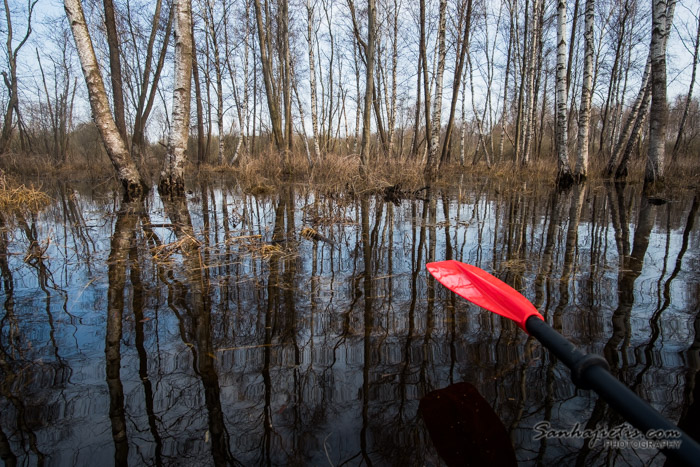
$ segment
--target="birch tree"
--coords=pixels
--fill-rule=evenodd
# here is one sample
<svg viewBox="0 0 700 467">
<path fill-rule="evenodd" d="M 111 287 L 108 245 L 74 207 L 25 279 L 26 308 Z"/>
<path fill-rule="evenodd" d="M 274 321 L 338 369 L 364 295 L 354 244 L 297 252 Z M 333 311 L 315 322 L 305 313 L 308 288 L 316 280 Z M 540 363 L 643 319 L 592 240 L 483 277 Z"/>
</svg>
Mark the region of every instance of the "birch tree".
<svg viewBox="0 0 700 467">
<path fill-rule="evenodd" d="M 428 76 L 427 45 L 426 42 L 426 25 L 425 4 L 425 0 L 420 0 L 419 4 L 420 12 L 420 17 L 419 22 L 420 28 L 419 41 L 419 51 L 420 57 L 418 71 L 420 73 L 422 64 L 423 78 L 424 105 L 425 127 L 425 138 L 428 145 L 432 134 L 431 127 L 430 104 L 431 100 L 430 91 L 430 82 Z"/>
<path fill-rule="evenodd" d="M 532 139 L 534 124 L 536 101 L 536 76 L 537 68 L 539 39 L 542 28 L 540 10 L 540 0 L 534 0 L 532 8 L 533 12 L 532 17 L 532 31 L 531 38 L 525 38 L 530 41 L 530 46 L 527 50 L 527 54 L 525 70 L 525 103 L 523 111 L 523 122 L 522 126 L 524 134 L 522 146 L 521 164 L 526 167 L 530 162 L 531 143 Z"/>
<path fill-rule="evenodd" d="M 506 67 L 504 75 L 502 110 L 500 121 L 500 130 L 498 156 L 499 161 L 503 158 L 504 146 L 507 129 L 508 103 L 508 91 L 512 52 L 515 33 L 515 7 L 512 3 L 512 0 L 507 0 L 509 13 L 509 24 L 508 41 L 506 57 Z"/>
<path fill-rule="evenodd" d="M 71 27 L 81 65 L 87 86 L 92 115 L 105 146 L 107 153 L 120 181 L 124 187 L 127 198 L 134 198 L 142 195 L 144 188 L 143 182 L 126 144 L 119 131 L 111 112 L 105 86 L 95 53 L 80 0 L 64 0 L 64 8 Z"/>
<path fill-rule="evenodd" d="M 650 52 L 651 60 L 651 99 L 650 114 L 649 147 L 644 179 L 645 183 L 652 183 L 663 180 L 664 176 L 665 145 L 668 114 L 666 75 L 666 46 L 675 7 L 675 0 L 652 0 L 652 28 Z"/>
<path fill-rule="evenodd" d="M 591 101 L 593 78 L 593 57 L 594 39 L 593 35 L 595 0 L 586 0 L 585 11 L 584 15 L 585 19 L 584 30 L 584 70 L 582 87 L 581 92 L 581 102 L 579 114 L 577 149 L 577 160 L 574 172 L 574 178 L 579 182 L 587 177 L 588 165 L 588 155 Z"/>
<path fill-rule="evenodd" d="M 317 95 L 317 84 L 315 66 L 314 49 L 315 45 L 313 40 L 315 35 L 315 26 L 314 15 L 315 1 L 313 4 L 311 0 L 306 0 L 307 20 L 307 33 L 306 38 L 308 46 L 309 78 L 310 83 L 311 103 L 312 132 L 314 148 L 314 153 L 316 160 L 320 160 L 320 148 L 318 140 L 318 118 Z"/>
<path fill-rule="evenodd" d="M 160 178 L 159 187 L 160 194 L 176 195 L 184 193 L 184 172 L 186 160 L 186 154 L 189 130 L 191 90 L 192 56 L 193 45 L 191 0 L 175 0 L 175 26 L 174 30 L 175 42 L 174 67 L 174 82 L 173 86 L 171 126 L 164 163 Z"/>
<path fill-rule="evenodd" d="M 249 57 L 250 17 L 250 0 L 245 0 L 244 5 L 245 24 L 243 34 L 243 74 L 242 78 L 243 86 L 243 95 L 241 100 L 236 79 L 237 73 L 232 61 L 233 48 L 228 35 L 229 26 L 228 22 L 229 18 L 227 14 L 224 14 L 224 34 L 225 60 L 230 76 L 234 99 L 236 107 L 240 132 L 239 138 L 233 155 L 230 161 L 231 164 L 235 163 L 238 159 L 240 155 L 242 146 L 247 145 L 249 122 Z M 226 11 L 226 4 L 224 8 Z"/>
<path fill-rule="evenodd" d="M 566 72 L 567 64 L 566 55 L 567 51 L 566 40 L 566 14 L 567 4 L 566 0 L 557 0 L 557 55 L 556 78 L 556 138 L 558 167 L 557 180 L 557 184 L 561 187 L 567 187 L 573 182 L 573 178 L 568 157 L 567 114 L 567 93 Z"/>
<path fill-rule="evenodd" d="M 428 156 L 424 172 L 426 179 L 430 181 L 435 178 L 437 170 L 438 154 L 441 130 L 441 113 L 442 107 L 443 77 L 445 65 L 446 49 L 445 43 L 446 29 L 446 12 L 447 0 L 440 0 L 439 13 L 438 39 L 437 74 L 435 80 L 435 98 L 433 102 L 433 111 L 431 121 L 432 128 L 430 136 Z"/>
<path fill-rule="evenodd" d="M 617 142 L 610 156 L 604 172 L 604 176 L 610 176 L 617 170 L 618 173 L 622 173 L 626 176 L 626 166 L 629 155 L 622 152 L 631 140 L 636 141 L 639 136 L 639 132 L 641 128 L 641 122 L 637 124 L 638 120 L 646 118 L 650 93 L 649 83 L 649 79 L 651 71 L 651 64 L 650 57 L 648 57 L 643 74 L 639 91 L 630 109 L 624 126 L 618 137 Z M 617 162 L 621 155 L 623 156 L 619 163 Z"/>
<path fill-rule="evenodd" d="M 450 149 L 451 137 L 453 129 L 457 101 L 459 94 L 466 52 L 470 45 L 469 36 L 470 38 L 470 30 L 472 15 L 472 0 L 467 0 L 466 13 L 462 4 L 460 13 L 458 26 L 464 26 L 464 31 L 460 34 L 460 28 L 458 27 L 458 33 L 459 37 L 456 43 L 456 62 L 453 80 L 452 95 L 449 115 L 445 130 L 445 139 L 442 148 L 440 163 L 445 162 Z"/>
</svg>

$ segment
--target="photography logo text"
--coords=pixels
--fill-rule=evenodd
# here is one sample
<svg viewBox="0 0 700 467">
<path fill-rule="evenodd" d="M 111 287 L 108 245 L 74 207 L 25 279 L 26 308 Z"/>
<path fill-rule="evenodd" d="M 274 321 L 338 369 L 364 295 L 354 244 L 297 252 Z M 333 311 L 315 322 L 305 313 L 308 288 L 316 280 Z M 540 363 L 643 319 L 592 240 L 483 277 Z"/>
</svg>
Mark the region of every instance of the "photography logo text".
<svg viewBox="0 0 700 467">
<path fill-rule="evenodd" d="M 681 444 L 681 433 L 677 430 L 649 430 L 645 433 L 626 423 L 610 427 L 598 424 L 595 428 L 584 428 L 578 422 L 568 429 L 555 428 L 547 421 L 543 421 L 536 424 L 533 428 L 535 432 L 534 440 L 549 439 L 582 439 L 587 440 L 588 447 L 592 448 L 599 444 L 604 448 L 623 449 L 678 449 Z"/>
</svg>

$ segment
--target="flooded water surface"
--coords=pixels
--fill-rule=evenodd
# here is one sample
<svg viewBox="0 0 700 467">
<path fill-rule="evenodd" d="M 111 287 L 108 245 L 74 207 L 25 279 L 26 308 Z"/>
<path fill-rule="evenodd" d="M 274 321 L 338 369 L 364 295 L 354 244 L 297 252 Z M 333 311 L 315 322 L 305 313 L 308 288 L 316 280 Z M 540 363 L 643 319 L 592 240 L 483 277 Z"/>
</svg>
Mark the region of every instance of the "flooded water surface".
<svg viewBox="0 0 700 467">
<path fill-rule="evenodd" d="M 698 432 L 700 322 L 699 317 L 700 268 L 697 196 L 681 194 L 667 202 L 643 197 L 639 186 L 591 185 L 558 194 L 545 187 L 470 180 L 449 190 L 421 192 L 401 199 L 315 191 L 302 186 L 286 186 L 274 193 L 248 195 L 224 182 L 195 185 L 185 199 L 167 201 L 153 194 L 143 202 L 121 203 L 119 195 L 63 186 L 51 193 L 54 203 L 39 213 L 5 212 L 0 215 L 0 301 L 0 454 L 7 465 L 441 465 L 418 408 L 421 396 L 460 381 L 472 383 L 496 411 L 522 464 L 594 465 L 616 463 L 663 465 L 664 457 L 655 450 L 589 447 L 582 438 L 536 438 L 535 424 L 547 420 L 555 428 L 618 426 L 624 421 L 593 393 L 575 389 L 568 370 L 514 324 L 455 297 L 427 274 L 426 262 L 454 259 L 479 266 L 521 291 L 560 332 L 586 351 L 604 355 L 614 374 L 668 418 L 692 432 Z"/>
</svg>

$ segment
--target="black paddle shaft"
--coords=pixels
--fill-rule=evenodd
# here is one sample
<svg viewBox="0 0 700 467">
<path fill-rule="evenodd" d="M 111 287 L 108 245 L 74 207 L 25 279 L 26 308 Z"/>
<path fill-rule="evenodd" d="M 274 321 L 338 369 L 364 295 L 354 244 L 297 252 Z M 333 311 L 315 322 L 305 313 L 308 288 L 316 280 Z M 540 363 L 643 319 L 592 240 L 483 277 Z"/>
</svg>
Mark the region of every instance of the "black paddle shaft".
<svg viewBox="0 0 700 467">
<path fill-rule="evenodd" d="M 674 438 L 682 442 L 678 449 L 667 448 L 662 450 L 666 456 L 687 465 L 698 465 L 700 461 L 700 445 L 679 428 L 664 417 L 611 374 L 606 360 L 601 356 L 581 353 L 574 345 L 537 316 L 531 316 L 525 323 L 527 331 L 567 366 L 572 370 L 572 379 L 577 386 L 583 389 L 592 389 L 615 410 L 634 426 L 646 435 L 651 430 L 665 430 L 680 433 L 680 438 Z"/>
</svg>

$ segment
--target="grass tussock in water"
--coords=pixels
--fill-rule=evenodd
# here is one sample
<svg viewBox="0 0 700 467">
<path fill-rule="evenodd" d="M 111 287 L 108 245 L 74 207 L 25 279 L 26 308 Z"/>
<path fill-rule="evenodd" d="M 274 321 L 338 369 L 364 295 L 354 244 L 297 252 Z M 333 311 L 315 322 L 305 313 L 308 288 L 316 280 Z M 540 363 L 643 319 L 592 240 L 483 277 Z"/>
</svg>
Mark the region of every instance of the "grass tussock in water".
<svg viewBox="0 0 700 467">
<path fill-rule="evenodd" d="M 4 211 L 18 209 L 26 209 L 33 212 L 37 212 L 46 206 L 51 202 L 51 198 L 40 190 L 33 187 L 28 187 L 23 184 L 18 183 L 0 171 L 0 210 Z"/>
<path fill-rule="evenodd" d="M 427 185 L 424 175 L 424 160 L 408 156 L 389 156 L 379 153 L 372 154 L 367 168 L 361 176 L 359 154 L 326 153 L 318 160 L 312 157 L 311 165 L 305 151 L 297 149 L 286 153 L 269 149 L 253 155 L 244 155 L 235 165 L 197 164 L 191 154 L 188 172 L 199 177 L 221 176 L 231 180 L 245 192 L 256 196 L 276 193 L 280 186 L 289 182 L 312 187 L 320 192 L 332 196 L 343 195 L 382 194 L 385 189 L 392 188 L 405 193 L 413 193 Z M 551 155 L 536 157 L 526 166 L 514 162 L 510 154 L 488 166 L 482 156 L 476 164 L 470 161 L 463 165 L 455 160 L 442 165 L 437 172 L 437 178 L 429 183 L 436 189 L 450 188 L 459 184 L 461 179 L 486 180 L 498 183 L 519 185 L 524 182 L 546 186 L 555 186 L 557 174 L 557 162 Z M 3 160 L 2 166 L 8 173 L 17 174 L 18 178 L 34 177 L 47 180 L 53 177 L 71 181 L 90 180 L 102 184 L 117 183 L 113 168 L 105 155 L 92 157 L 89 161 L 84 158 L 71 158 L 64 164 L 57 164 L 48 156 L 36 154 L 14 155 Z M 680 189 L 698 189 L 700 185 L 700 165 L 695 154 L 682 153 L 672 160 L 669 146 L 666 156 L 665 192 Z M 163 154 L 150 154 L 147 165 L 140 167 L 148 185 L 156 185 Z M 637 154 L 630 160 L 626 182 L 641 183 L 644 177 L 646 158 Z M 604 156 L 591 157 L 587 179 L 601 180 L 607 160 Z M 575 162 L 575 154 L 570 153 L 572 168 Z"/>
<path fill-rule="evenodd" d="M 282 154 L 275 152 L 266 152 L 254 158 L 246 158 L 237 165 L 230 167 L 202 166 L 201 171 L 229 174 L 236 178 L 244 191 L 255 195 L 274 192 L 281 183 L 294 182 L 311 185 L 323 192 L 344 192 L 365 193 L 391 186 L 399 185 L 406 189 L 417 189 L 424 185 L 422 167 L 413 160 L 399 160 L 395 158 L 377 157 L 370 161 L 369 167 L 364 176 L 360 175 L 358 155 L 337 155 L 329 154 L 310 165 L 303 153 Z"/>
</svg>

